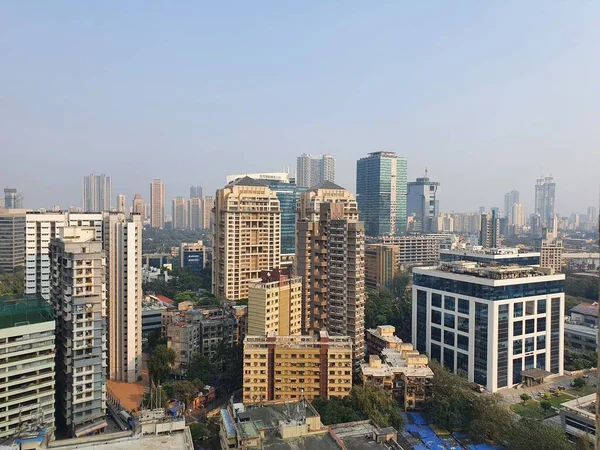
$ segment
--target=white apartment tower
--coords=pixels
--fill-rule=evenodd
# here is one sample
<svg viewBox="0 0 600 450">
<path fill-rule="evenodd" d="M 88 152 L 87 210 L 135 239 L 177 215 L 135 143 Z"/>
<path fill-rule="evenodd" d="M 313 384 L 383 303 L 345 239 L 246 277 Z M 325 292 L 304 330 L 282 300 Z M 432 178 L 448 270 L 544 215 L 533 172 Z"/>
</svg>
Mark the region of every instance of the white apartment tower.
<svg viewBox="0 0 600 450">
<path fill-rule="evenodd" d="M 142 330 L 141 312 L 142 306 L 142 239 L 143 225 L 140 214 L 132 214 L 128 220 L 123 213 L 111 213 L 104 216 L 104 238 L 103 247 L 106 253 L 107 269 L 106 289 L 108 294 L 107 316 L 108 320 L 108 378 L 112 380 L 127 382 L 131 383 L 137 381 L 142 374 L 142 347 L 141 342 Z"/>
<path fill-rule="evenodd" d="M 152 228 L 164 228 L 165 220 L 165 186 L 161 179 L 156 179 L 151 182 L 151 191 L 150 216 L 150 224 Z"/>
<path fill-rule="evenodd" d="M 188 202 L 185 198 L 181 197 L 175 197 L 172 202 L 172 224 L 174 229 L 184 229 L 189 227 Z"/>
<path fill-rule="evenodd" d="M 248 177 L 244 177 L 228 184 L 226 187 L 217 191 L 214 209 L 213 246 L 213 263 L 212 292 L 218 297 L 230 300 L 248 299 L 248 282 L 259 277 L 261 271 L 280 267 L 281 214 L 280 203 L 276 194 L 262 183 Z"/>
<path fill-rule="evenodd" d="M 564 274 L 552 274 L 551 270 L 527 266 L 501 266 L 462 261 L 442 264 L 438 267 L 413 268 L 413 341 L 418 351 L 426 353 L 452 371 L 462 371 L 468 375 L 468 379 L 483 386 L 491 393 L 511 387 L 529 379 L 540 381 L 551 375 L 563 375 L 564 327 Z"/>
<path fill-rule="evenodd" d="M 80 227 L 64 227 L 57 238 L 52 240 L 50 248 L 52 279 L 51 301 L 56 315 L 56 421 L 57 427 L 72 437 L 77 437 L 98 433 L 106 429 L 106 286 L 105 282 L 106 259 L 101 240 L 96 239 L 95 229 Z"/>
<path fill-rule="evenodd" d="M 119 194 L 117 197 L 117 212 L 125 213 L 127 208 L 126 205 L 126 196 L 122 194 Z"/>
<path fill-rule="evenodd" d="M 83 188 L 83 212 L 94 212 L 109 211 L 111 208 L 111 178 L 104 174 L 98 175 L 91 174 L 84 177 Z"/>
<path fill-rule="evenodd" d="M 335 182 L 335 159 L 330 154 L 320 155 L 313 155 L 304 153 L 297 158 L 296 184 L 300 187 L 310 188 L 318 185 L 326 181 Z"/>
</svg>

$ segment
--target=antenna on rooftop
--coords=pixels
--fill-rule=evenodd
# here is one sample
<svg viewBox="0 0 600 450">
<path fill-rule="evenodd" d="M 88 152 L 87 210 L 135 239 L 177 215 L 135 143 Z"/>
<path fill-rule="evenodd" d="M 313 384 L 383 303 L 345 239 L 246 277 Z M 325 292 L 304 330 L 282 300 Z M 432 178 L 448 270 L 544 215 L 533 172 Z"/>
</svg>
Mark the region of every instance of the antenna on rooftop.
<svg viewBox="0 0 600 450">
<path fill-rule="evenodd" d="M 428 170 L 426 166 L 425 168 L 425 178 L 427 178 L 428 172 Z"/>
</svg>

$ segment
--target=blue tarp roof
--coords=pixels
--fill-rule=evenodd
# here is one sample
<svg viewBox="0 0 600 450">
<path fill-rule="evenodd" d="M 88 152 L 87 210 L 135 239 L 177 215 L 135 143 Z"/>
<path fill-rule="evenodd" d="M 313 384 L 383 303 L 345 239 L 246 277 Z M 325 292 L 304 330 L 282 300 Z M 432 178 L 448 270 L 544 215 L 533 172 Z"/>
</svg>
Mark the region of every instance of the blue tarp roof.
<svg viewBox="0 0 600 450">
<path fill-rule="evenodd" d="M 426 450 L 428 449 L 424 446 L 422 445 L 415 445 L 417 446 L 413 446 L 413 450 Z"/>
<path fill-rule="evenodd" d="M 418 429 L 418 433 L 419 435 L 422 439 L 427 438 L 434 436 L 437 438 L 437 437 L 434 431 L 428 426 L 423 426 Z"/>
<path fill-rule="evenodd" d="M 414 412 L 411 412 L 410 415 L 413 420 L 415 424 L 422 425 L 426 425 L 427 423 L 423 417 L 418 413 Z"/>
</svg>

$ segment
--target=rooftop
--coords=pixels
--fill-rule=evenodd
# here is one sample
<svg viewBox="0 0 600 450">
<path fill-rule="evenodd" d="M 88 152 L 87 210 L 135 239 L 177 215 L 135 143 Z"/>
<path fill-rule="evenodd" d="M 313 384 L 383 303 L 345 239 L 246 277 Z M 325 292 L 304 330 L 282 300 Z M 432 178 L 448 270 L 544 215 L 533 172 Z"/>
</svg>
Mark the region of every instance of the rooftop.
<svg viewBox="0 0 600 450">
<path fill-rule="evenodd" d="M 596 420 L 595 419 L 595 413 L 596 393 L 588 395 L 566 402 L 562 404 L 562 408 L 583 416 L 592 421 Z"/>
<path fill-rule="evenodd" d="M 54 312 L 52 306 L 40 296 L 36 295 L 26 295 L 20 296 L 6 295 L 0 297 L 0 329 L 51 321 L 54 321 Z"/>
<path fill-rule="evenodd" d="M 595 340 L 596 340 L 598 333 L 598 328 L 586 325 L 575 324 L 571 323 L 564 323 L 565 332 L 578 333 L 576 334 L 584 335 Z"/>
<path fill-rule="evenodd" d="M 248 176 L 244 176 L 243 178 L 240 178 L 233 181 L 227 184 L 229 185 L 226 185 L 230 187 L 237 186 L 250 186 L 265 187 L 265 184 L 260 181 L 255 179 Z"/>
<path fill-rule="evenodd" d="M 377 443 L 373 437 L 375 432 L 392 435 L 398 433 L 395 429 L 391 427 L 380 429 L 371 422 L 365 421 L 335 425 L 331 427 L 331 431 L 343 444 L 347 450 L 380 450 L 392 448 L 384 443 Z"/>
<path fill-rule="evenodd" d="M 277 428 L 279 424 L 279 421 L 284 420 L 298 416 L 303 415 L 310 418 L 316 416 L 312 408 L 302 402 L 296 402 L 294 403 L 270 404 L 267 406 L 246 406 L 245 410 L 253 421 L 260 421 L 267 428 Z"/>
<path fill-rule="evenodd" d="M 324 182 L 318 185 L 311 188 L 311 189 L 316 190 L 324 189 L 337 190 L 344 190 L 346 189 L 330 181 L 324 181 Z"/>
<path fill-rule="evenodd" d="M 569 312 L 573 313 L 574 312 L 579 314 L 592 316 L 597 318 L 598 314 L 598 310 L 597 306 L 587 305 L 577 305 L 569 310 Z"/>
<path fill-rule="evenodd" d="M 167 434 L 153 435 L 153 434 L 122 437 L 122 433 L 117 433 L 115 437 L 110 434 L 101 435 L 103 438 L 98 439 L 100 436 L 92 436 L 87 438 L 71 439 L 59 441 L 53 441 L 50 448 L 57 450 L 163 450 L 167 448 L 175 449 L 192 450 L 194 448 L 188 428 L 183 432 L 174 432 Z"/>
<path fill-rule="evenodd" d="M 536 256 L 540 257 L 540 252 L 529 252 L 521 251 L 521 249 L 514 247 L 486 248 L 477 246 L 465 249 L 453 249 L 455 250 L 441 249 L 440 254 L 465 255 L 485 255 L 495 257 L 492 259 L 499 259 L 513 257 L 523 257 L 521 258 Z"/>
<path fill-rule="evenodd" d="M 530 266 L 508 265 L 496 265 L 471 262 L 457 261 L 459 262 L 443 263 L 438 267 L 433 269 L 435 271 L 469 276 L 494 280 L 504 280 L 546 276 L 551 275 L 550 271 L 541 268 Z M 416 271 L 423 270 L 432 270 L 430 269 L 415 269 Z M 557 275 L 562 277 L 564 280 L 564 275 Z"/>
</svg>

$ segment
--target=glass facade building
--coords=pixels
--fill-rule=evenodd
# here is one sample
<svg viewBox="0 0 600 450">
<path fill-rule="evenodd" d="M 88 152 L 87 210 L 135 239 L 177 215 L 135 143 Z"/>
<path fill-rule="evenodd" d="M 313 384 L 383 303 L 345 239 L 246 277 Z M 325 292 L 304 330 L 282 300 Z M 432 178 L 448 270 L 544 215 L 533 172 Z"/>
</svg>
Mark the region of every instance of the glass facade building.
<svg viewBox="0 0 600 450">
<path fill-rule="evenodd" d="M 366 235 L 371 236 L 400 235 L 406 233 L 407 219 L 407 162 L 405 158 L 396 156 L 394 152 L 375 152 L 357 162 L 357 179 L 356 196 L 359 208 L 360 220 L 364 222 Z"/>
<path fill-rule="evenodd" d="M 491 392 L 510 387 L 523 382 L 523 370 L 541 369 L 553 375 L 563 373 L 564 331 L 564 274 L 549 275 L 533 267 L 490 266 L 486 270 L 483 266 L 467 268 L 459 263 L 451 268 L 413 268 L 413 339 L 419 351 L 426 353 L 452 371 L 466 375 L 470 381 L 480 384 Z"/>
</svg>

